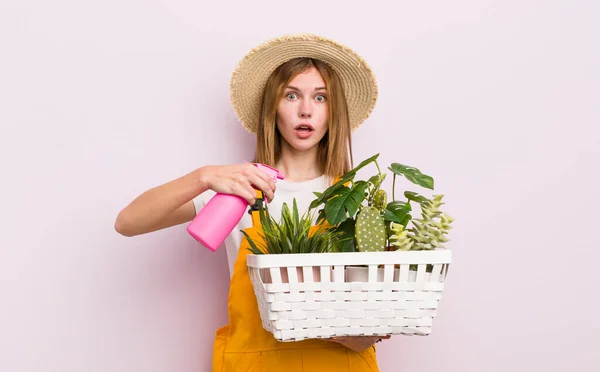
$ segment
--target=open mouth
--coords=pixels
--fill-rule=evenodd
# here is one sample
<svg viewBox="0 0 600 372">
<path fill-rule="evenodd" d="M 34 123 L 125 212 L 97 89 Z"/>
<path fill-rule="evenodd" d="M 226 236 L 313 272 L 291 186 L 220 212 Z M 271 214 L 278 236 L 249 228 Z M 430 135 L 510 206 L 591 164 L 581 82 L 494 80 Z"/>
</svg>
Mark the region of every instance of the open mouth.
<svg viewBox="0 0 600 372">
<path fill-rule="evenodd" d="M 314 129 L 312 126 L 308 125 L 300 125 L 295 128 L 295 129 L 300 132 L 303 133 L 308 133 L 313 131 Z"/>
</svg>

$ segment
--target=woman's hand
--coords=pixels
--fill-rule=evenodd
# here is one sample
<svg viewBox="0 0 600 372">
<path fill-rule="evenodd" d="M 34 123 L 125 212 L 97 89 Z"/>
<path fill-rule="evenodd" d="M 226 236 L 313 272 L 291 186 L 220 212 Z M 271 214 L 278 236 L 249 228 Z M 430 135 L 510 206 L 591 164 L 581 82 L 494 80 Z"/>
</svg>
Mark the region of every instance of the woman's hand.
<svg viewBox="0 0 600 372">
<path fill-rule="evenodd" d="M 338 337 L 334 337 L 329 340 L 339 343 L 357 352 L 360 352 L 370 347 L 376 343 L 380 339 L 389 339 L 390 335 L 381 337 L 379 336 L 358 336 Z"/>
<path fill-rule="evenodd" d="M 254 165 L 247 163 L 246 164 L 226 165 L 206 166 L 201 169 L 201 176 L 206 183 L 207 188 L 217 192 L 236 195 L 246 199 L 251 206 L 256 202 L 256 193 L 253 186 L 262 191 L 268 203 L 273 199 L 276 186 L 271 177 Z"/>
</svg>

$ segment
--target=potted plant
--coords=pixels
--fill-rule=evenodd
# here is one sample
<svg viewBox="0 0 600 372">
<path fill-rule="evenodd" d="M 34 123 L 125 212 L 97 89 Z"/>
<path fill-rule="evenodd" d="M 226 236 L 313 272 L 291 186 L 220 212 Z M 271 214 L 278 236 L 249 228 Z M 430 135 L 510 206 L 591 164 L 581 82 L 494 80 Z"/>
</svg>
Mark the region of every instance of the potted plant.
<svg viewBox="0 0 600 372">
<path fill-rule="evenodd" d="M 395 194 L 397 176 L 402 176 L 414 184 L 430 190 L 434 190 L 434 181 L 432 177 L 423 173 L 417 168 L 394 162 L 387 168 L 393 173 L 392 200 L 388 202 L 386 191 L 380 188 L 386 176 L 381 170 L 377 161 L 379 153 L 362 162 L 356 167 L 342 176 L 338 181 L 322 193 L 315 193 L 316 199 L 310 204 L 310 210 L 319 208 L 317 222 L 325 220 L 331 226 L 328 230 L 336 233 L 338 237 L 338 250 L 344 252 L 364 252 L 424 250 L 442 249 L 448 240 L 447 235 L 454 220 L 447 214 L 441 212 L 440 207 L 444 204 L 442 195 L 433 195 L 431 199 L 408 189 L 403 194 L 406 200 L 397 200 Z M 378 172 L 367 180 L 354 180 L 357 172 L 371 163 L 375 164 Z M 350 267 L 347 274 L 359 281 L 366 281 L 366 271 L 355 267 Z M 420 208 L 422 218 L 412 218 L 413 203 Z M 432 266 L 427 265 L 427 271 L 431 272 Z M 416 270 L 416 265 L 411 265 L 411 270 Z"/>
<path fill-rule="evenodd" d="M 255 240 L 243 230 L 241 231 L 248 240 L 250 253 L 257 255 L 272 254 L 302 254 L 336 252 L 339 245 L 337 232 L 313 225 L 313 214 L 310 209 L 300 216 L 295 198 L 291 209 L 283 202 L 280 222 L 276 220 L 268 211 L 268 205 L 259 204 L 259 213 L 261 229 L 258 233 L 259 239 Z M 261 275 L 266 283 L 270 283 L 272 279 L 269 270 L 262 270 Z M 288 272 L 282 268 L 280 274 L 283 282 L 288 283 Z M 320 281 L 320 272 L 314 267 L 313 277 L 315 281 Z M 297 273 L 299 280 L 303 280 L 303 271 L 298 266 Z"/>
<path fill-rule="evenodd" d="M 381 187 L 386 175 L 379 167 L 377 154 L 362 162 L 321 193 L 317 193 L 308 210 L 300 217 L 295 200 L 292 209 L 284 204 L 280 222 L 276 221 L 268 212 L 268 207 L 259 205 L 261 228 L 257 239 L 244 232 L 250 246 L 246 261 L 264 327 L 280 341 L 296 341 L 309 338 L 326 338 L 335 335 L 347 335 L 428 334 L 443 290 L 448 266 L 451 260 L 451 252 L 443 249 L 453 219 L 440 211 L 443 195 L 435 195 L 430 198 L 408 189 L 403 194 L 406 200 L 397 200 L 395 194 L 396 178 L 401 175 L 414 184 L 433 191 L 433 178 L 412 167 L 393 162 L 388 169 L 393 173 L 392 200 L 388 202 L 387 194 Z M 378 171 L 367 180 L 355 179 L 358 171 L 373 162 Z M 365 325 L 359 327 L 351 324 L 356 315 L 356 309 L 364 309 Z M 422 218 L 413 218 L 413 206 L 420 208 Z M 340 321 L 334 326 L 330 325 L 333 316 Z M 293 326 L 282 320 L 295 318 Z M 312 225 L 315 210 L 317 225 Z M 373 314 L 386 314 L 382 318 Z"/>
</svg>

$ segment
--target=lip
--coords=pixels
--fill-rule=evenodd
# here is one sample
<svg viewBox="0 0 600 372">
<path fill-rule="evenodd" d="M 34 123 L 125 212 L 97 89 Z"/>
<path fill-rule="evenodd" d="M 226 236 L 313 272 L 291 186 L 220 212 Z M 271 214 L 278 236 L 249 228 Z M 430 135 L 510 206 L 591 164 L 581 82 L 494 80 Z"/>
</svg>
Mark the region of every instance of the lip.
<svg viewBox="0 0 600 372">
<path fill-rule="evenodd" d="M 301 127 L 304 126 L 308 127 L 311 131 L 314 131 L 314 127 L 311 125 L 307 123 L 302 123 L 298 125 L 295 128 L 295 130 L 297 130 Z"/>
<path fill-rule="evenodd" d="M 296 130 L 295 133 L 297 138 L 302 139 L 300 140 L 305 140 L 313 136 L 315 132 L 313 131 L 304 131 Z"/>
</svg>

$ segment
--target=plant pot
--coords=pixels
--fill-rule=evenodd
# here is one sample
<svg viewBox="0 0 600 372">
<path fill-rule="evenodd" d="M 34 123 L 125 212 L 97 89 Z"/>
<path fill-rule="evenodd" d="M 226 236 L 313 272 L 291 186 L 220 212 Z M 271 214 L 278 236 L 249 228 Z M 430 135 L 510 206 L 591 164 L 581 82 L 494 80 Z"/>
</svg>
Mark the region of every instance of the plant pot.
<svg viewBox="0 0 600 372">
<path fill-rule="evenodd" d="M 346 282 L 368 282 L 368 267 L 360 266 L 347 266 L 346 269 Z M 417 275 L 417 271 L 413 270 L 409 270 L 407 282 L 415 282 Z M 377 282 L 384 282 L 384 268 L 377 268 Z M 394 270 L 393 281 L 398 283 L 400 269 L 396 267 Z M 426 282 L 430 280 L 431 273 L 424 273 L 424 279 Z"/>
<path fill-rule="evenodd" d="M 346 282 L 368 282 L 368 272 L 369 268 L 362 266 L 347 266 L 345 274 L 346 274 Z M 377 282 L 384 282 L 384 268 L 377 268 Z M 394 269 L 393 281 L 398 281 L 399 269 Z"/>
<path fill-rule="evenodd" d="M 303 283 L 308 281 L 317 283 L 321 283 L 321 270 L 320 266 L 310 266 L 306 267 L 290 267 L 266 268 L 260 269 L 260 275 L 264 284 L 269 284 L 273 283 L 272 275 L 275 273 L 271 270 L 278 271 L 281 279 L 281 283 L 290 283 L 290 276 L 287 270 L 294 270 L 296 279 L 294 281 L 299 283 Z M 330 281 L 333 280 L 333 269 L 328 271 L 330 276 Z M 308 273 L 312 273 L 311 278 L 308 278 Z M 307 279 L 305 282 L 305 271 L 307 274 Z"/>
</svg>

